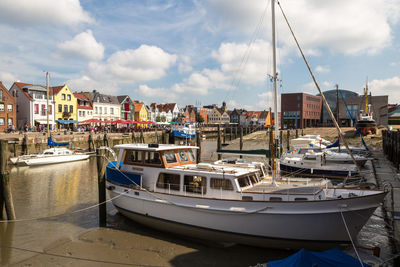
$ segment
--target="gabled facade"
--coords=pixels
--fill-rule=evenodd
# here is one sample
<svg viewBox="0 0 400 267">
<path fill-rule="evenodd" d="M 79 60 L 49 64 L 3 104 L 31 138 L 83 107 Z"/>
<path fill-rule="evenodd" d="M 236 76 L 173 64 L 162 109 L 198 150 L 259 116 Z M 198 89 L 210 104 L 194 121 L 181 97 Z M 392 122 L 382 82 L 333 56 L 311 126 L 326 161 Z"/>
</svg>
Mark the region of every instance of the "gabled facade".
<svg viewBox="0 0 400 267">
<path fill-rule="evenodd" d="M 145 103 L 135 102 L 135 115 L 134 117 L 135 121 L 146 121 L 148 120 L 147 115 L 147 111 L 144 104 Z"/>
<path fill-rule="evenodd" d="M 159 112 L 158 105 L 155 103 L 151 103 L 149 108 L 151 112 L 148 117 L 149 117 L 150 120 L 154 122 L 157 121 L 156 118 L 158 116 Z"/>
<path fill-rule="evenodd" d="M 55 113 L 55 119 L 59 128 L 61 128 L 61 124 L 56 121 L 59 120 L 77 120 L 78 115 L 77 114 L 77 101 L 74 95 L 67 85 L 52 87 L 50 87 L 50 93 L 53 97 L 56 109 L 54 113 Z"/>
<path fill-rule="evenodd" d="M 127 95 L 122 95 L 124 96 L 119 96 L 117 97 L 119 102 L 121 106 L 121 119 L 124 120 L 134 120 L 135 109 L 135 105 L 132 99 Z"/>
<path fill-rule="evenodd" d="M 197 116 L 201 116 L 203 119 L 203 123 L 207 123 L 209 122 L 208 118 L 212 111 L 213 110 L 208 108 L 202 107 L 197 107 L 196 110 Z"/>
<path fill-rule="evenodd" d="M 266 111 L 265 110 L 261 112 L 259 118 L 259 125 L 268 127 L 272 126 L 272 122 L 271 113 L 272 112 Z"/>
<path fill-rule="evenodd" d="M 85 94 L 81 93 L 73 93 L 73 94 L 77 100 L 77 119 L 79 122 L 93 118 L 93 107 L 91 102 L 87 96 Z"/>
<path fill-rule="evenodd" d="M 32 127 L 47 126 L 47 110 L 49 115 L 49 125 L 51 129 L 54 129 L 55 121 L 54 111 L 55 111 L 54 105 L 54 101 L 51 92 L 49 92 L 49 101 L 47 101 L 47 90 L 44 86 L 18 82 L 14 82 L 9 91 L 16 99 L 16 106 L 17 104 L 16 112 L 17 128 L 22 130 L 26 126 L 30 128 Z M 50 104 L 47 107 L 47 102 Z"/>
<path fill-rule="evenodd" d="M 230 123 L 237 124 L 241 123 L 240 122 L 240 117 L 241 113 L 246 112 L 243 110 L 239 110 L 235 108 L 230 114 Z"/>
<path fill-rule="evenodd" d="M 0 131 L 7 131 L 11 127 L 17 130 L 16 102 L 16 99 L 4 86 L 0 80 Z"/>
<path fill-rule="evenodd" d="M 180 113 L 178 105 L 176 103 L 158 104 L 153 103 L 151 106 L 152 107 L 157 107 L 158 111 L 159 112 L 154 114 L 155 120 L 155 121 L 160 120 L 158 121 L 163 121 L 165 117 L 165 121 L 167 122 L 170 122 L 174 120 L 172 119 L 177 119 Z"/>
<path fill-rule="evenodd" d="M 195 123 L 196 121 L 196 114 L 193 106 L 192 105 L 188 105 L 185 107 L 184 116 L 184 121 L 181 122 Z"/>
<path fill-rule="evenodd" d="M 104 121 L 108 121 L 119 120 L 121 117 L 121 106 L 117 97 L 115 96 L 98 93 L 95 89 L 91 92 L 85 92 L 84 94 L 88 97 L 91 102 L 93 106 L 93 118 L 98 119 Z"/>
</svg>

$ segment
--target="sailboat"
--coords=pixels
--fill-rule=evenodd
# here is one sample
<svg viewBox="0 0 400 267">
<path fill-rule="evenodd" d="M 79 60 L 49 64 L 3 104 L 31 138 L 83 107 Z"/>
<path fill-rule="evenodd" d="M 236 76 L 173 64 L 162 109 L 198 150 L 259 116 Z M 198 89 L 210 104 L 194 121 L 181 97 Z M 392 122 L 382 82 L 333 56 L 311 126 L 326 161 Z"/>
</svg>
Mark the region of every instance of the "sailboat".
<svg viewBox="0 0 400 267">
<path fill-rule="evenodd" d="M 108 163 L 106 167 L 106 185 L 113 203 L 120 213 L 133 220 L 151 227 L 181 235 L 220 242 L 237 243 L 276 248 L 322 248 L 351 242 L 383 200 L 387 192 L 377 190 L 350 189 L 335 187 L 305 187 L 286 184 L 277 186 L 275 182 L 267 183 L 261 181 L 258 170 L 237 166 L 221 166 L 205 163 L 196 164 L 193 151 L 196 147 L 190 146 L 143 144 L 123 144 L 113 147 L 119 151 L 116 161 Z M 275 40 L 275 1 L 271 1 L 274 64 L 275 120 L 275 131 L 278 130 L 276 79 Z M 273 180 L 278 176 L 277 168 L 273 169 Z"/>
<path fill-rule="evenodd" d="M 368 104 L 368 81 L 365 88 L 364 89 L 364 101 L 365 105 L 364 110 L 361 110 L 357 122 L 357 127 L 361 133 L 365 136 L 369 133 L 375 134 L 376 132 L 376 122 L 373 117 L 373 114 L 371 110 L 371 104 Z"/>
</svg>

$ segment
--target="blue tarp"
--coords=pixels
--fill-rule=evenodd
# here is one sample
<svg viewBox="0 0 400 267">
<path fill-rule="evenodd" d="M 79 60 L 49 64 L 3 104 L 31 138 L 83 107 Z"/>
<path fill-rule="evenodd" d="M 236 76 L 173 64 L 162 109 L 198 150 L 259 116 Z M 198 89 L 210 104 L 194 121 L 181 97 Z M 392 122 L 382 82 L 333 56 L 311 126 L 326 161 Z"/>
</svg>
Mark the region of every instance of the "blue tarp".
<svg viewBox="0 0 400 267">
<path fill-rule="evenodd" d="M 62 146 L 68 146 L 69 144 L 69 142 L 65 142 L 61 143 L 55 142 L 50 138 L 52 137 L 48 137 L 48 145 L 49 147 Z"/>
<path fill-rule="evenodd" d="M 75 120 L 57 120 L 58 123 L 63 124 L 72 124 L 79 123 L 79 121 Z"/>
<path fill-rule="evenodd" d="M 280 260 L 271 261 L 267 263 L 267 267 L 309 267 L 313 266 L 318 267 L 334 267 L 338 266 L 345 267 L 361 267 L 359 260 L 347 254 L 336 248 L 332 249 L 320 252 L 315 252 L 302 249 L 296 253 L 284 259 Z M 365 267 L 371 267 L 370 265 L 363 263 Z"/>
<path fill-rule="evenodd" d="M 339 140 L 338 138 L 335 142 L 330 145 L 326 146 L 326 148 L 338 147 L 339 145 Z"/>
</svg>

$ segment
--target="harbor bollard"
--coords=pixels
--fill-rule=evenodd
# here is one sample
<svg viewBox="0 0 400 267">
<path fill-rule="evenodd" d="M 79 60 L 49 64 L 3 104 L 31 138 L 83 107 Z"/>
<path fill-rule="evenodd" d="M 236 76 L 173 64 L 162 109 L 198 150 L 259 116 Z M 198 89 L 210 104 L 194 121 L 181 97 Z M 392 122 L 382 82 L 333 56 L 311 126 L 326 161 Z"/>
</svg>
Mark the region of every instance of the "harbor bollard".
<svg viewBox="0 0 400 267">
<path fill-rule="evenodd" d="M 217 151 L 221 150 L 222 146 L 221 145 L 221 136 L 220 125 L 217 125 Z M 218 156 L 218 160 L 221 160 L 222 159 L 222 155 L 218 153 L 217 158 Z"/>
</svg>

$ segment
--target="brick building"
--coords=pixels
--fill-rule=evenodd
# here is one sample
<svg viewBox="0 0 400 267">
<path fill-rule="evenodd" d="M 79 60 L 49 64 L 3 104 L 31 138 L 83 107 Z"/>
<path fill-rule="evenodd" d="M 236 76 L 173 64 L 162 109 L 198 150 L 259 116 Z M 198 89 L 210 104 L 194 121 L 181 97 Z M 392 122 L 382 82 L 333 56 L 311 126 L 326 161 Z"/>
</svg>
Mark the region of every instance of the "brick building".
<svg viewBox="0 0 400 267">
<path fill-rule="evenodd" d="M 0 131 L 7 131 L 8 127 L 14 126 L 14 129 L 17 129 L 16 108 L 16 99 L 4 86 L 0 80 Z"/>
<path fill-rule="evenodd" d="M 315 96 L 310 94 L 304 93 L 290 93 L 286 94 L 281 94 L 281 126 L 284 128 L 299 128 L 314 127 L 318 125 L 321 117 L 322 99 L 320 96 Z"/>
</svg>

